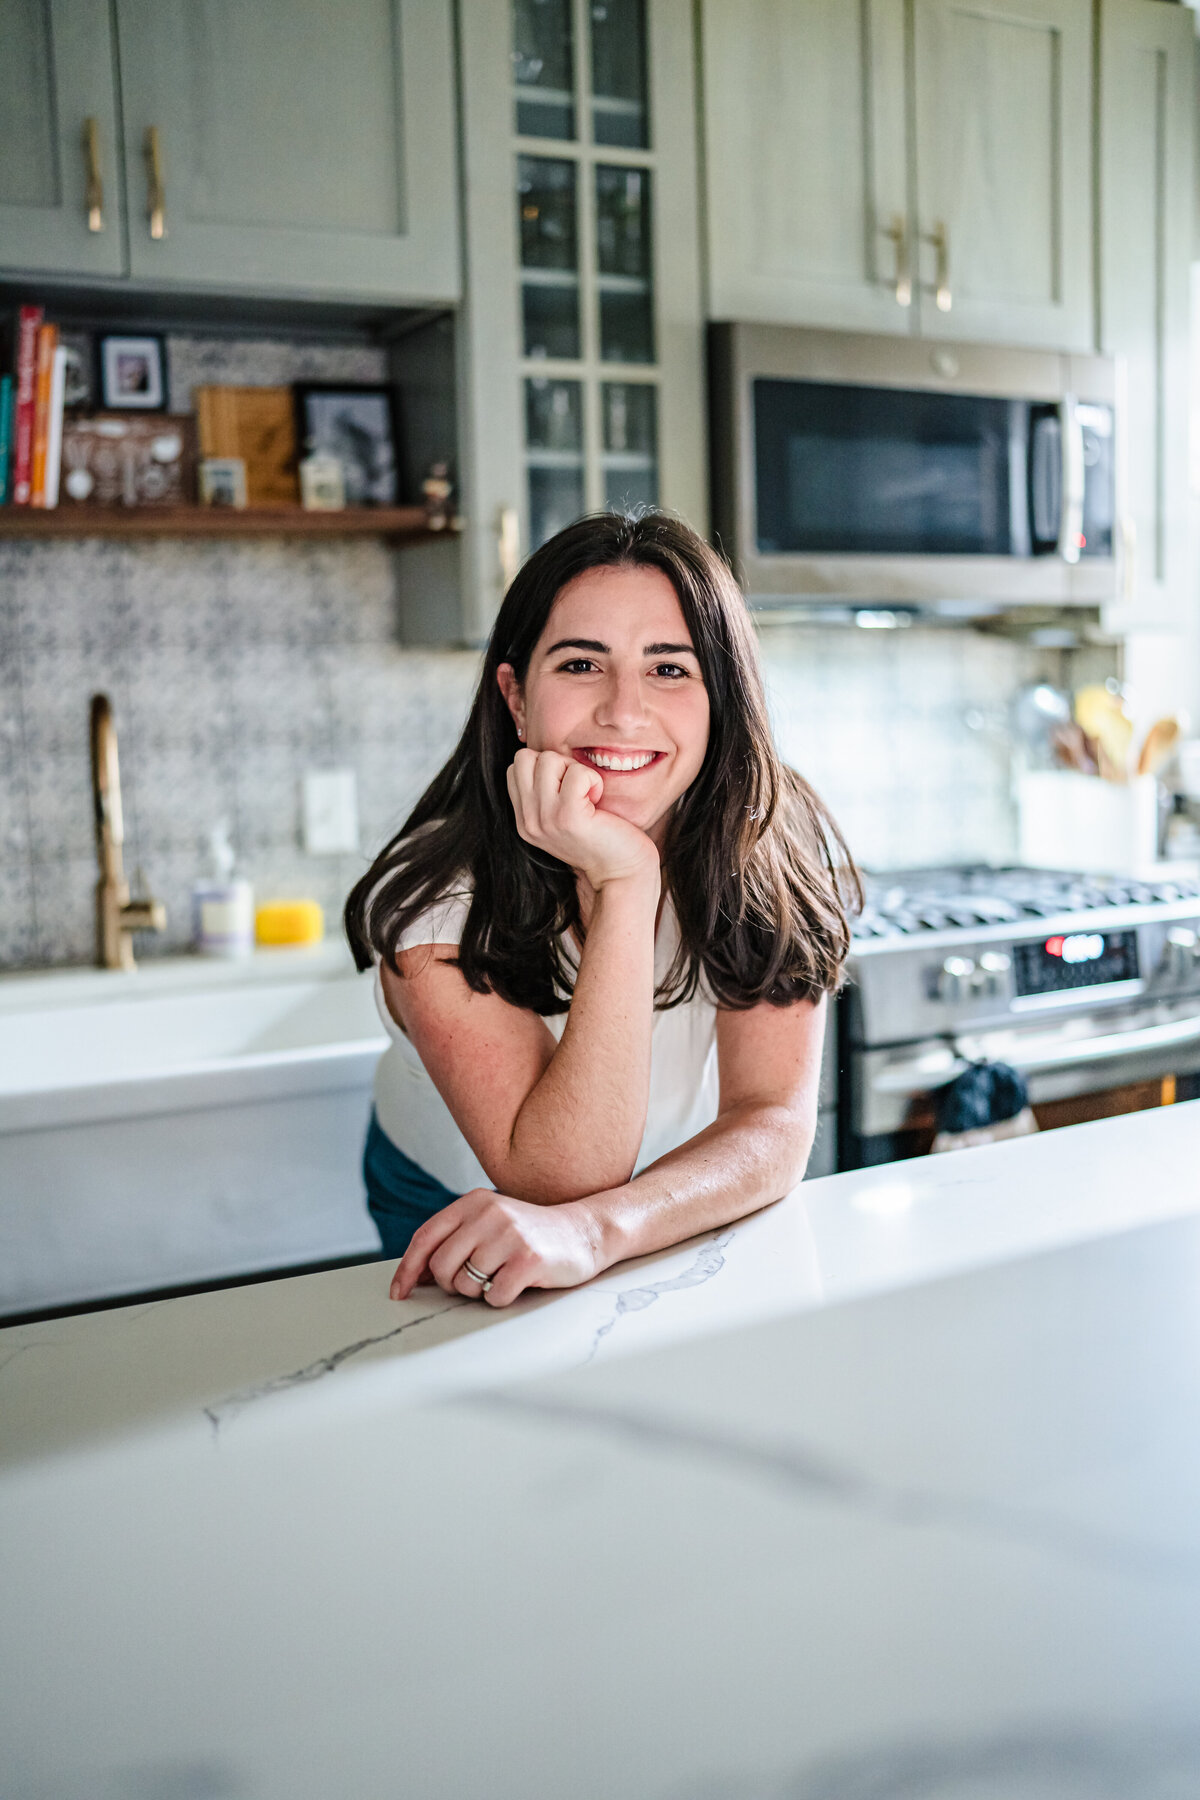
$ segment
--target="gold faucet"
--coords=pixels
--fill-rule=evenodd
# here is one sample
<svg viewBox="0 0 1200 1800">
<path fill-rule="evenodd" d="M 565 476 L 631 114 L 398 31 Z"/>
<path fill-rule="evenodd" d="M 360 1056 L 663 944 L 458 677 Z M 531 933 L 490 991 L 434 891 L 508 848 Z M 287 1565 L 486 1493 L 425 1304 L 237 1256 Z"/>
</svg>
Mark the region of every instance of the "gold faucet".
<svg viewBox="0 0 1200 1800">
<path fill-rule="evenodd" d="M 100 877 L 96 889 L 97 963 L 104 968 L 134 970 L 131 934 L 138 930 L 164 931 L 167 915 L 161 902 L 149 898 L 132 902 L 123 866 L 123 826 L 116 735 L 110 702 L 104 694 L 92 697 L 90 725 L 92 784 Z"/>
</svg>

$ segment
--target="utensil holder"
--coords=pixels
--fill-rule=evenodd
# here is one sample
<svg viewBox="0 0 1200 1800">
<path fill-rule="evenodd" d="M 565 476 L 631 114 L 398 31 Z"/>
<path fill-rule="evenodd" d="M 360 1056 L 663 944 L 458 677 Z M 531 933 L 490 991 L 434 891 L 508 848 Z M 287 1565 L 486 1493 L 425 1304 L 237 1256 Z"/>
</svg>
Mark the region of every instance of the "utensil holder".
<svg viewBox="0 0 1200 1800">
<path fill-rule="evenodd" d="M 1155 864 L 1158 856 L 1159 807 L 1157 778 L 1152 775 L 1136 776 L 1126 783 L 1117 783 L 1070 771 L 1025 771 L 1018 778 L 1018 860 L 1028 866 L 1094 873 L 1132 874 Z"/>
</svg>

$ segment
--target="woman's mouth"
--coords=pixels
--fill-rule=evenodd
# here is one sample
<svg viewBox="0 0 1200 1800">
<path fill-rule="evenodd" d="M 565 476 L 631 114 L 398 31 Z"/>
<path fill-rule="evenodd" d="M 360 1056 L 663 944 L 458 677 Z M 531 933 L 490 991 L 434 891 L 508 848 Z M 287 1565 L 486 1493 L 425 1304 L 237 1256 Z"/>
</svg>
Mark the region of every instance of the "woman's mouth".
<svg viewBox="0 0 1200 1800">
<path fill-rule="evenodd" d="M 650 767 L 663 759 L 666 753 L 654 750 L 624 750 L 606 747 L 574 747 L 572 753 L 575 758 L 606 773 L 636 773 Z"/>
</svg>

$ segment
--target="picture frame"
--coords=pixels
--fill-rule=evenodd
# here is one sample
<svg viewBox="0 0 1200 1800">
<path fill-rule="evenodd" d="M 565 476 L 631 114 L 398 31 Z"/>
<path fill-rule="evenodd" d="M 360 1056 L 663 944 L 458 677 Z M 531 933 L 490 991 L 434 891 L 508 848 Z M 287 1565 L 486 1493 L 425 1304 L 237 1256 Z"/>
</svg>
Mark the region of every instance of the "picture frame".
<svg viewBox="0 0 1200 1800">
<path fill-rule="evenodd" d="M 101 337 L 99 345 L 101 403 L 106 410 L 165 411 L 167 404 L 166 353 L 165 340 L 159 335 L 112 334 Z"/>
<path fill-rule="evenodd" d="M 247 507 L 247 473 L 244 458 L 224 458 L 203 458 L 198 465 L 198 486 L 200 503 L 205 506 L 242 510 Z"/>
<path fill-rule="evenodd" d="M 297 439 L 302 455 L 334 456 L 341 466 L 346 507 L 397 505 L 399 486 L 395 397 L 392 388 L 384 384 L 326 383 L 299 383 L 294 388 L 297 418 Z"/>
<path fill-rule="evenodd" d="M 88 331 L 62 327 L 59 334 L 58 347 L 65 352 L 63 405 L 66 412 L 95 410 L 97 403 L 95 356 L 92 336 Z"/>
</svg>

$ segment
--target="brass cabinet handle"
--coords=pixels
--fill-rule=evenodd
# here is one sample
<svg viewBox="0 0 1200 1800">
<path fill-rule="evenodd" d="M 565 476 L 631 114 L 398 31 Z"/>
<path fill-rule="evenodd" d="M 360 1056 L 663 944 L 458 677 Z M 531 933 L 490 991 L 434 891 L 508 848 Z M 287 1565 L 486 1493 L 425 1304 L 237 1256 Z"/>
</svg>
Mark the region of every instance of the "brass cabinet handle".
<svg viewBox="0 0 1200 1800">
<path fill-rule="evenodd" d="M 86 173 L 85 204 L 87 211 L 87 224 L 89 232 L 98 233 L 104 230 L 103 211 L 103 188 L 100 165 L 98 119 L 90 116 L 84 119 L 82 140 Z"/>
<path fill-rule="evenodd" d="M 149 234 L 153 240 L 162 240 L 167 234 L 165 216 L 165 187 L 163 179 L 159 128 L 153 125 L 148 127 L 145 136 L 144 151 L 147 168 L 148 190 L 147 204 L 148 208 Z"/>
<path fill-rule="evenodd" d="M 510 506 L 499 509 L 496 528 L 499 569 L 504 591 L 508 589 L 518 573 L 521 563 L 521 547 L 520 516 L 516 507 Z"/>
<path fill-rule="evenodd" d="M 903 216 L 899 214 L 893 216 L 892 224 L 885 229 L 883 235 L 894 244 L 895 256 L 894 296 L 897 304 L 904 308 L 910 307 L 912 302 L 912 283 L 909 262 L 909 243 L 907 225 Z"/>
<path fill-rule="evenodd" d="M 925 241 L 934 247 L 936 254 L 936 264 L 934 290 L 936 307 L 943 312 L 950 312 L 953 302 L 950 283 L 948 233 L 944 224 L 939 222 L 930 233 L 925 235 Z"/>
</svg>

